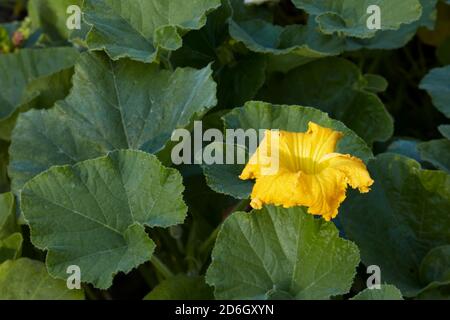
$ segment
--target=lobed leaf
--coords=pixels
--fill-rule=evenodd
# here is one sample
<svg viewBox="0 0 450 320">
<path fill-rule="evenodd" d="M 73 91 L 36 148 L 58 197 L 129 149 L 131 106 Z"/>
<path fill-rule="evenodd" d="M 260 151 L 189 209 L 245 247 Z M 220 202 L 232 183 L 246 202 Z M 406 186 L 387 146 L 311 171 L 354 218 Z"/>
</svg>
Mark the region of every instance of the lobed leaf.
<svg viewBox="0 0 450 320">
<path fill-rule="evenodd" d="M 417 295 L 427 287 L 440 284 L 438 278 L 434 284 L 420 278 L 419 271 L 421 263 L 430 250 L 450 243 L 449 224 L 448 214 L 450 210 L 450 176 L 444 172 L 438 171 L 422 170 L 417 162 L 402 156 L 390 154 L 381 154 L 376 159 L 369 162 L 368 167 L 370 173 L 375 182 L 371 192 L 363 196 L 356 193 L 351 194 L 343 204 L 341 217 L 341 221 L 347 236 L 356 242 L 361 251 L 362 262 L 368 265 L 377 265 L 381 268 L 383 280 L 396 286 L 408 297 Z"/>
<path fill-rule="evenodd" d="M 212 72 L 209 66 L 201 70 L 188 68 L 178 69 L 173 72 L 160 69 L 156 66 L 127 60 L 112 62 L 102 53 L 85 53 L 80 57 L 73 80 L 73 88 L 69 96 L 63 101 L 58 102 L 52 110 L 34 110 L 20 115 L 13 136 L 10 152 L 9 174 L 12 179 L 12 190 L 17 192 L 29 179 L 55 165 L 74 164 L 80 161 L 97 157 L 118 149 L 137 149 L 152 153 L 162 150 L 175 129 L 187 127 L 195 116 L 201 117 L 207 110 L 216 104 L 216 85 L 212 78 Z"/>
<path fill-rule="evenodd" d="M 259 211 L 253 210 L 250 214 L 239 212 L 232 214 L 221 227 L 212 255 L 212 262 L 207 272 L 206 281 L 215 287 L 215 295 L 217 299 L 325 299 L 349 292 L 359 260 L 358 248 L 352 242 L 339 238 L 339 233 L 334 224 L 317 219 L 306 213 L 302 207 L 287 209 L 278 207 L 268 206 Z"/>
<path fill-rule="evenodd" d="M 220 0 L 167 0 L 163 1 L 157 0 L 85 0 L 83 9 L 85 21 L 92 26 L 87 36 L 86 42 L 90 50 L 105 50 L 114 61 L 124 57 L 128 57 L 134 60 L 150 63 L 156 61 L 160 50 L 174 51 L 182 46 L 182 35 L 188 31 L 200 29 L 206 24 L 206 14 L 220 6 Z"/>
<path fill-rule="evenodd" d="M 48 251 L 46 262 L 49 273 L 54 277 L 63 279 L 67 277 L 66 271 L 69 265 L 78 265 L 81 270 L 81 278 L 83 282 L 91 283 L 98 288 L 105 289 L 111 286 L 113 277 L 118 272 L 127 272 L 150 259 L 156 245 L 145 233 L 144 226 L 155 227 L 166 227 L 184 222 L 187 209 L 182 199 L 183 188 L 181 175 L 176 170 L 163 167 L 156 157 L 139 151 L 124 150 L 113 152 L 104 157 L 78 163 L 73 166 L 54 167 L 30 180 L 25 186 L 21 194 L 21 208 L 31 230 L 31 240 L 36 247 Z"/>
</svg>

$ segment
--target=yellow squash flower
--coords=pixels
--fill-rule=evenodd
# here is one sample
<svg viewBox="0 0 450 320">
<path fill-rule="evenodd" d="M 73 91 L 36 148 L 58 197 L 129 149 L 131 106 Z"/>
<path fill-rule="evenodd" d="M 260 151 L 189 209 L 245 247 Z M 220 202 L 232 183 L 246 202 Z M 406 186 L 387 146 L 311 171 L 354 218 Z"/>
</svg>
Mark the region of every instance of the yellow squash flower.
<svg viewBox="0 0 450 320">
<path fill-rule="evenodd" d="M 337 216 L 339 207 L 346 197 L 346 191 L 348 184 L 354 189 L 358 188 L 360 192 L 366 193 L 374 182 L 371 178 L 363 161 L 350 155 L 335 153 L 336 146 L 343 134 L 310 122 L 306 133 L 300 133 L 272 130 L 266 130 L 265 136 L 255 153 L 250 159 L 240 176 L 242 180 L 257 179 L 251 195 L 251 206 L 256 209 L 260 209 L 265 204 L 281 205 L 286 208 L 297 206 L 307 206 L 309 214 L 322 215 L 325 220 L 329 221 Z"/>
</svg>

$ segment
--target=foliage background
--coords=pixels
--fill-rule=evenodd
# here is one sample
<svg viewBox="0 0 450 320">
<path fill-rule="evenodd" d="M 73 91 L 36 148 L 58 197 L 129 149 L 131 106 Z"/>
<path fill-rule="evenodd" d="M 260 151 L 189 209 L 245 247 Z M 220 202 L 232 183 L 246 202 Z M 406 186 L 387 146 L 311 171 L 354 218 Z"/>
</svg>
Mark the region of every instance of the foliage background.
<svg viewBox="0 0 450 320">
<path fill-rule="evenodd" d="M 422 15 L 395 28 L 362 38 L 347 36 L 359 32 L 353 28 L 343 28 L 340 33 L 318 34 L 308 1 L 297 0 L 246 8 L 238 0 L 194 1 L 184 9 L 197 15 L 186 26 L 165 28 L 145 49 L 133 29 L 125 36 L 111 32 L 111 38 L 96 34 L 86 40 L 87 22 L 101 29 L 100 1 L 86 1 L 85 23 L 79 33 L 68 33 L 64 27 L 67 5 L 75 1 L 29 0 L 0 0 L 0 44 L 7 45 L 11 53 L 0 53 L 0 192 L 0 298 L 33 298 L 26 289 L 27 276 L 20 277 L 15 273 L 36 275 L 44 285 L 33 293 L 35 298 L 137 299 L 213 298 L 213 286 L 216 298 L 294 298 L 377 299 L 412 298 L 450 299 L 450 144 L 449 140 L 450 72 L 447 66 L 450 62 L 450 4 L 446 1 L 420 1 Z M 162 164 L 169 167 L 167 139 L 170 127 L 191 127 L 193 118 L 202 118 L 206 126 L 223 130 L 222 115 L 226 127 L 269 126 L 275 124 L 243 123 L 242 118 L 264 108 L 256 103 L 247 104 L 245 109 L 238 109 L 250 100 L 314 107 L 341 121 L 365 140 L 377 158 L 368 162 L 370 171 L 380 183 L 369 196 L 350 195 L 333 224 L 323 224 L 304 214 L 303 209 L 279 211 L 271 207 L 255 215 L 254 220 L 233 211 L 248 211 L 246 199 L 251 185 L 240 185 L 232 173 L 239 173 L 240 168 L 219 168 L 190 165 L 177 166 L 172 178 L 184 182 L 183 198 L 188 212 L 182 224 L 183 209 L 164 223 L 152 216 L 133 221 L 142 240 L 134 248 L 143 258 L 124 262 L 125 266 L 114 268 L 108 261 L 101 267 L 92 264 L 92 281 L 83 284 L 83 292 L 67 292 L 61 279 L 64 274 L 48 257 L 45 267 L 45 249 L 54 241 L 67 241 L 54 237 L 30 239 L 30 223 L 45 235 L 50 225 L 38 226 L 42 213 L 50 214 L 38 200 L 40 190 L 47 188 L 58 195 L 58 189 L 50 182 L 71 173 L 53 165 L 75 164 L 84 160 L 97 158 L 116 149 L 139 149 L 157 155 Z M 112 70 L 127 69 L 119 90 L 152 90 L 151 98 L 173 106 L 195 91 L 197 99 L 188 106 L 188 118 L 167 122 L 166 131 L 150 132 L 146 142 L 135 146 L 117 143 L 114 149 L 95 137 L 87 142 L 74 134 L 74 141 L 84 147 L 70 160 L 63 160 L 47 140 L 66 146 L 69 135 L 65 130 L 90 131 L 77 123 L 77 116 L 63 110 L 75 110 L 92 97 L 82 83 L 83 76 L 102 84 L 95 72 L 98 65 L 107 66 L 113 62 Z M 314 263 L 314 257 L 291 261 L 293 271 L 299 266 L 306 272 L 298 276 L 290 269 L 280 271 L 274 261 L 290 260 L 290 256 L 266 255 L 278 246 L 291 248 L 293 237 L 274 241 L 269 234 L 291 234 L 283 224 L 292 225 L 305 234 L 317 229 L 323 232 L 302 240 L 309 244 L 349 239 L 356 243 L 342 242 L 341 257 Z M 385 286 L 379 295 L 364 291 L 367 276 L 365 266 L 374 263 L 382 266 Z M 334 267 L 336 274 L 319 289 L 305 290 L 306 283 L 318 281 L 314 275 L 307 277 L 309 271 L 323 272 L 324 263 Z M 116 155 L 86 164 L 87 172 L 105 161 L 121 163 L 120 159 L 143 156 L 132 153 Z M 143 160 L 150 168 L 152 179 L 163 176 L 158 159 L 150 157 Z M 31 177 L 48 169 L 49 184 L 44 186 L 45 175 L 22 187 Z M 181 183 L 175 187 L 166 183 L 151 186 L 172 193 L 182 187 Z M 396 19 L 403 20 L 409 11 L 396 1 Z M 77 53 L 105 47 L 108 54 L 96 53 L 79 58 Z M 115 282 L 96 277 L 96 273 L 111 269 Z M 300 123 L 313 117 L 302 109 L 297 115 Z M 170 87 L 176 97 L 158 95 L 163 87 Z M 266 292 L 250 291 L 251 285 L 272 288 Z M 273 271 L 271 282 L 261 275 L 267 267 Z M 13 44 L 16 30 L 25 38 Z M 272 231 L 267 224 L 270 217 L 277 225 Z M 295 285 L 286 287 L 284 277 L 290 278 Z M 285 112 L 269 105 L 269 113 Z M 372 227 L 382 240 L 370 236 Z M 127 107 L 143 102 L 136 97 Z M 29 198 L 19 204 L 20 193 Z M 222 230 L 213 252 L 216 237 L 222 225 Z M 194 84 L 185 88 L 177 82 Z M 12 56 L 22 55 L 17 64 Z M 45 139 L 35 138 L 44 131 Z M 301 131 L 299 124 L 291 131 Z M 21 210 L 26 210 L 27 224 Z M 322 113 L 316 117 L 327 121 Z M 81 196 L 75 201 L 88 201 Z M 376 1 L 384 5 L 391 1 Z"/>
</svg>

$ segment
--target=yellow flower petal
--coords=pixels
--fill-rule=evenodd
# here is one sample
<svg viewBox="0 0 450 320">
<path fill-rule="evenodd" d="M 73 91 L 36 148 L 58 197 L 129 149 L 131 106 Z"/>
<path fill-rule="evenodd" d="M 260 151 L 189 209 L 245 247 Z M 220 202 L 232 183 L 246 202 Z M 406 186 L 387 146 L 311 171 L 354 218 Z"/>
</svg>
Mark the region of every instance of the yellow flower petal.
<svg viewBox="0 0 450 320">
<path fill-rule="evenodd" d="M 336 169 L 344 173 L 349 185 L 354 189 L 358 188 L 361 193 L 366 193 L 370 191 L 370 187 L 374 182 L 371 178 L 369 174 L 363 161 L 357 158 L 350 155 L 344 155 L 336 153 L 331 154 L 327 155 L 321 159 L 321 162 L 328 167 Z"/>
<path fill-rule="evenodd" d="M 240 177 L 242 179 L 257 179 L 251 195 L 251 206 L 256 209 L 260 209 L 264 204 L 272 204 L 286 207 L 301 206 L 306 206 L 310 214 L 322 215 L 325 220 L 330 220 L 338 215 L 338 208 L 346 196 L 346 190 L 348 185 L 363 192 L 368 192 L 370 187 L 373 183 L 364 163 L 358 158 L 334 152 L 338 142 L 343 135 L 339 132 L 318 125 L 310 121 L 307 133 L 298 133 L 274 130 L 266 132 L 264 139 L 244 169 Z M 277 171 L 269 170 L 275 167 Z"/>
</svg>

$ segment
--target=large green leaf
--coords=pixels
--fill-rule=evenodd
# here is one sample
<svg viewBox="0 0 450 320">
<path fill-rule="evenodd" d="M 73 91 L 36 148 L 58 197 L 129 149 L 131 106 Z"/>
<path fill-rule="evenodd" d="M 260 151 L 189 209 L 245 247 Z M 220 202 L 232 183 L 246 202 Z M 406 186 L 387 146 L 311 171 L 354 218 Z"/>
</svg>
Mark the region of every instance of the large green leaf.
<svg viewBox="0 0 450 320">
<path fill-rule="evenodd" d="M 27 258 L 7 261 L 0 265 L 0 300 L 79 300 L 84 298 L 84 293 L 80 290 L 69 290 L 66 285 L 66 281 L 56 280 L 50 277 L 45 268 L 45 266 L 42 262 L 31 260 Z"/>
<path fill-rule="evenodd" d="M 144 226 L 168 227 L 183 222 L 187 209 L 182 198 L 183 187 L 181 175 L 176 170 L 163 167 L 156 157 L 140 151 L 114 151 L 105 157 L 78 163 L 74 166 L 54 167 L 32 179 L 25 186 L 21 194 L 21 208 L 30 226 L 32 243 L 37 247 L 48 251 L 46 262 L 50 275 L 65 279 L 67 266 L 78 265 L 81 270 L 82 281 L 91 283 L 100 288 L 108 288 L 112 283 L 113 276 L 118 272 L 128 272 L 151 258 L 155 244 L 145 233 Z"/>
<path fill-rule="evenodd" d="M 264 129 L 277 129 L 295 132 L 306 132 L 309 121 L 343 132 L 344 136 L 337 146 L 337 152 L 352 154 L 366 161 L 373 157 L 371 150 L 364 141 L 342 123 L 336 120 L 331 119 L 327 114 L 316 109 L 308 107 L 281 105 L 273 105 L 269 103 L 252 101 L 241 108 L 236 108 L 223 117 L 225 123 L 225 127 L 229 129 L 253 129 L 257 130 Z M 248 181 L 240 181 L 239 176 L 246 163 L 224 164 L 203 165 L 208 184 L 215 191 L 233 196 L 242 199 L 249 197 L 253 183 Z M 234 155 L 238 152 L 248 153 L 247 146 L 234 146 Z M 215 151 L 221 153 L 227 146 L 217 143 L 213 145 Z M 233 150 L 229 140 L 228 147 Z M 236 140 L 234 144 L 240 143 Z"/>
<path fill-rule="evenodd" d="M 58 42 L 64 42 L 68 40 L 72 30 L 67 29 L 66 23 L 69 16 L 67 12 L 67 8 L 72 5 L 76 5 L 81 7 L 83 0 L 33 0 L 28 2 L 28 12 L 34 28 L 40 28 L 48 36 L 51 41 Z"/>
<path fill-rule="evenodd" d="M 203 276 L 188 276 L 183 274 L 179 274 L 162 282 L 143 298 L 146 300 L 213 300 L 213 289 L 207 285 Z"/>
<path fill-rule="evenodd" d="M 86 22 L 92 26 L 87 37 L 87 44 L 91 50 L 105 50 L 112 59 L 116 60 L 125 57 L 144 62 L 154 62 L 158 57 L 158 53 L 161 49 L 172 51 L 182 47 L 182 35 L 190 30 L 198 30 L 206 24 L 206 14 L 220 6 L 220 0 L 167 0 L 163 1 L 157 0 L 85 0 L 83 11 Z"/>
<path fill-rule="evenodd" d="M 450 66 L 445 66 L 447 67 L 438 68 L 431 70 L 428 74 L 422 81 L 419 88 L 426 90 L 430 95 L 436 108 L 444 114 L 448 118 L 450 118 Z"/>
<path fill-rule="evenodd" d="M 422 159 L 427 161 L 433 164 L 437 168 L 446 171 L 450 174 L 450 140 L 444 139 L 440 139 L 438 140 L 434 140 L 422 143 L 418 145 L 418 149 L 420 153 Z"/>
<path fill-rule="evenodd" d="M 366 10 L 372 5 L 376 5 L 380 8 L 381 14 L 381 30 L 398 30 L 402 24 L 408 24 L 418 20 L 421 16 L 421 6 L 419 0 L 405 0 L 401 1 L 389 0 L 336 0 L 332 1 L 326 0 L 293 0 L 293 3 L 299 8 L 303 9 L 315 17 L 319 25 L 320 31 L 326 34 L 338 33 L 348 37 L 365 38 L 369 38 L 374 36 L 377 30 L 372 30 L 367 27 L 367 21 L 370 15 Z"/>
<path fill-rule="evenodd" d="M 329 58 L 311 62 L 295 69 L 284 75 L 275 74 L 259 94 L 262 100 L 274 103 L 310 106 L 318 108 L 328 113 L 331 117 L 341 121 L 365 140 L 370 145 L 375 141 L 384 141 L 390 138 L 393 132 L 393 120 L 385 108 L 381 100 L 374 94 L 369 92 L 365 89 L 369 84 L 358 68 L 349 61 L 338 58 Z"/>
<path fill-rule="evenodd" d="M 402 294 L 399 289 L 392 285 L 381 285 L 381 289 L 371 289 L 367 288 L 359 293 L 354 297 L 350 300 L 403 300 Z"/>
<path fill-rule="evenodd" d="M 339 121 L 331 119 L 327 114 L 311 107 L 306 107 L 291 105 L 273 105 L 269 103 L 254 101 L 247 103 L 244 107 L 235 109 L 223 117 L 226 128 L 233 129 L 276 129 L 294 132 L 306 132 L 309 122 L 312 121 L 322 126 L 328 127 L 343 132 L 344 136 L 337 145 L 337 152 L 344 153 L 349 153 L 366 161 L 373 157 L 372 152 L 365 142 L 352 131 Z"/>
<path fill-rule="evenodd" d="M 153 153 L 160 151 L 170 138 L 174 129 L 188 126 L 194 116 L 200 116 L 216 104 L 216 84 L 212 79 L 210 67 L 198 70 L 188 68 L 178 69 L 173 72 L 158 69 L 156 65 L 145 64 L 125 59 L 113 63 L 102 53 L 86 53 L 81 56 L 73 80 L 73 88 L 69 96 L 63 101 L 59 102 L 50 110 L 34 110 L 20 115 L 13 136 L 10 152 L 11 160 L 9 169 L 13 190 L 18 191 L 28 179 L 54 165 L 71 164 L 103 155 L 109 151 L 120 149 L 138 149 Z"/>
<path fill-rule="evenodd" d="M 349 241 L 339 238 L 337 229 L 333 224 L 309 215 L 300 207 L 288 209 L 278 207 L 268 206 L 261 210 L 248 213 L 240 212 L 232 214 L 224 223 L 219 233 L 212 255 L 212 263 L 207 272 L 207 282 L 215 287 L 215 296 L 219 299 L 324 299 L 347 293 L 351 286 L 359 260 L 359 252 L 357 246 Z"/>
<path fill-rule="evenodd" d="M 46 49 L 24 49 L 12 54 L 0 55 L 0 103 L 2 107 L 0 111 L 0 120 L 4 120 L 13 114 L 16 109 L 22 104 L 28 102 L 23 96 L 28 85 L 39 78 L 48 76 L 62 70 L 73 66 L 78 56 L 78 52 L 72 48 L 50 48 Z"/>
<path fill-rule="evenodd" d="M 16 221 L 15 199 L 13 193 L 6 193 L 0 194 L 0 240 L 5 238 L 19 230 Z"/>
<path fill-rule="evenodd" d="M 362 261 L 367 265 L 377 265 L 381 268 L 383 281 L 394 284 L 407 296 L 417 295 L 423 288 L 439 284 L 439 279 L 435 279 L 436 283 L 432 284 L 420 278 L 419 270 L 422 262 L 428 252 L 436 247 L 450 244 L 450 221 L 447 216 L 450 211 L 450 176 L 444 172 L 438 171 L 422 170 L 417 162 L 402 156 L 390 154 L 382 154 L 368 164 L 368 168 L 375 182 L 370 193 L 363 196 L 353 192 L 345 202 L 341 211 L 341 221 L 348 237 L 357 243 L 361 251 Z"/>
</svg>

